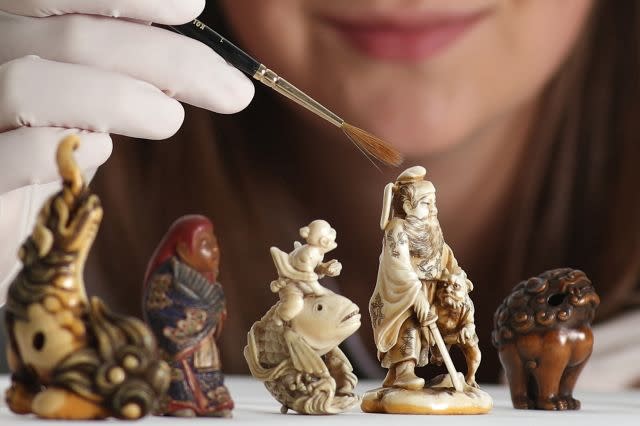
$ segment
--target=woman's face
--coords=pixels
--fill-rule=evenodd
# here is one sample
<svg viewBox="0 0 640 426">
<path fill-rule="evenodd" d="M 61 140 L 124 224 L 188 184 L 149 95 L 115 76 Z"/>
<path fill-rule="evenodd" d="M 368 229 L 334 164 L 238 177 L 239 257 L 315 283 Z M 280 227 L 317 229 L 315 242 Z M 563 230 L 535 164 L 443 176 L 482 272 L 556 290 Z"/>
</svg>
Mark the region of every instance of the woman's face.
<svg viewBox="0 0 640 426">
<path fill-rule="evenodd" d="M 492 131 L 533 101 L 570 50 L 585 24 L 594 0 L 350 0 L 220 0 L 227 17 L 240 43 L 261 61 L 332 109 L 348 122 L 365 129 L 390 142 L 407 155 L 424 155 L 444 150 Z"/>
</svg>

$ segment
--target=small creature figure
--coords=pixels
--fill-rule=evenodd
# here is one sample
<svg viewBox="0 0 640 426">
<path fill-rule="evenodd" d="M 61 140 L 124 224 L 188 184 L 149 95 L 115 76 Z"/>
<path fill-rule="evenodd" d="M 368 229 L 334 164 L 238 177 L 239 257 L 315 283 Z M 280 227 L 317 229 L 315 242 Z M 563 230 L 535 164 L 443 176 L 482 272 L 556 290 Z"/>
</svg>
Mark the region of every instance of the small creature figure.
<svg viewBox="0 0 640 426">
<path fill-rule="evenodd" d="M 83 180 L 72 154 L 80 142 L 76 136 L 69 136 L 60 143 L 57 152 L 57 162 L 64 188 L 48 200 L 40 211 L 33 233 L 22 246 L 19 253 L 24 267 L 9 287 L 5 324 L 9 340 L 7 356 L 12 374 L 11 388 L 6 392 L 6 401 L 12 411 L 19 414 L 33 413 L 42 418 L 55 419 L 99 419 L 111 416 L 126 419 L 137 419 L 151 411 L 167 389 L 170 377 L 167 364 L 157 359 L 155 339 L 142 321 L 112 313 L 98 298 L 87 299 L 83 278 L 84 264 L 100 224 L 103 213 L 98 197 L 90 192 Z"/>
<path fill-rule="evenodd" d="M 464 354 L 467 366 L 465 378 L 467 384 L 474 387 L 478 387 L 475 378 L 475 374 L 480 364 L 481 354 L 478 344 L 479 340 L 476 333 L 474 319 L 474 306 L 468 293 L 474 288 L 468 279 L 462 282 L 437 282 L 436 299 L 435 303 L 437 318 L 436 324 L 448 349 L 454 346 L 458 346 Z M 431 360 L 438 365 L 443 362 L 442 357 L 438 352 L 437 348 L 433 346 Z"/>
<path fill-rule="evenodd" d="M 145 280 L 143 300 L 143 308 L 145 319 L 157 337 L 163 358 L 168 362 L 172 370 L 168 397 L 158 414 L 186 417 L 201 416 L 230 417 L 234 404 L 224 383 L 218 343 L 227 313 L 223 289 L 217 281 L 220 255 L 217 240 L 213 232 L 213 225 L 205 216 L 189 215 L 176 220 L 158 246 L 149 263 Z"/>
<path fill-rule="evenodd" d="M 493 344 L 497 349 L 509 382 L 513 407 L 519 409 L 571 410 L 580 409 L 580 402 L 572 397 L 573 390 L 580 373 L 591 355 L 593 344 L 593 335 L 590 325 L 600 301 L 591 282 L 582 271 L 566 268 L 548 271 L 519 283 L 496 311 L 494 318 Z"/>
<path fill-rule="evenodd" d="M 337 246 L 335 242 L 335 232 L 326 221 L 316 221 L 301 229 L 301 235 L 307 240 L 307 245 L 296 244 L 293 252 L 287 254 L 274 247 L 270 250 L 280 277 L 270 285 L 273 292 L 279 292 L 280 299 L 250 330 L 244 353 L 252 375 L 263 382 L 275 399 L 282 404 L 281 412 L 286 413 L 290 409 L 305 414 L 329 414 L 342 412 L 358 402 L 358 397 L 353 391 L 358 380 L 352 371 L 352 366 L 338 345 L 360 327 L 359 308 L 348 299 L 320 286 L 317 279 L 325 274 L 338 275 L 341 267 L 338 261 L 322 262 L 324 254 Z"/>
</svg>

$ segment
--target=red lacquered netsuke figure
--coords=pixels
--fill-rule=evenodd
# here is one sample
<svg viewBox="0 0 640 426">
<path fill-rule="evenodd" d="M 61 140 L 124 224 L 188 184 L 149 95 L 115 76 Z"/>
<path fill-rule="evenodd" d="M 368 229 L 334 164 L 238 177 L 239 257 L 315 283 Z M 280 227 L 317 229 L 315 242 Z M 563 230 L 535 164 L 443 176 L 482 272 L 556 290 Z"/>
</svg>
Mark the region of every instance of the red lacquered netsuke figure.
<svg viewBox="0 0 640 426">
<path fill-rule="evenodd" d="M 198 215 L 187 215 L 175 221 L 159 244 L 148 265 L 144 284 L 143 307 L 145 320 L 156 335 L 162 356 L 171 366 L 171 382 L 168 395 L 160 414 L 184 417 L 203 416 L 230 417 L 234 404 L 224 383 L 217 340 L 221 333 L 226 314 L 226 308 L 223 287 L 217 282 L 220 255 L 217 240 L 213 232 L 213 225 L 206 217 Z"/>
</svg>

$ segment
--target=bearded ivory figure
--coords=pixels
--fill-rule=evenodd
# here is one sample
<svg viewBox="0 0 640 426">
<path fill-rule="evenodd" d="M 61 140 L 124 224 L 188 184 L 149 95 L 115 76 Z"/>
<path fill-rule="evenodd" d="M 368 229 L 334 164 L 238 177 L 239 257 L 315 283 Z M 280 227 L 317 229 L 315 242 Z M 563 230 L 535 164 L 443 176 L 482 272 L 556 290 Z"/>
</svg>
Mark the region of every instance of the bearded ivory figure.
<svg viewBox="0 0 640 426">
<path fill-rule="evenodd" d="M 425 179 L 426 169 L 417 165 L 408 169 L 399 175 L 395 183 L 385 186 L 381 224 L 384 235 L 377 280 L 369 305 L 374 337 L 380 363 L 388 371 L 381 388 L 365 393 L 362 405 L 363 411 L 395 413 L 486 413 L 492 408 L 491 398 L 476 387 L 475 374 L 480 362 L 480 353 L 473 319 L 474 309 L 468 293 L 473 289 L 473 285 L 457 262 L 452 250 L 445 242 L 438 220 L 434 185 Z M 415 374 L 415 368 L 428 364 L 430 360 L 438 364 L 444 362 L 449 374 L 436 377 L 427 383 Z M 455 369 L 448 352 L 450 346 L 460 346 L 467 360 L 467 373 L 463 380 Z"/>
</svg>

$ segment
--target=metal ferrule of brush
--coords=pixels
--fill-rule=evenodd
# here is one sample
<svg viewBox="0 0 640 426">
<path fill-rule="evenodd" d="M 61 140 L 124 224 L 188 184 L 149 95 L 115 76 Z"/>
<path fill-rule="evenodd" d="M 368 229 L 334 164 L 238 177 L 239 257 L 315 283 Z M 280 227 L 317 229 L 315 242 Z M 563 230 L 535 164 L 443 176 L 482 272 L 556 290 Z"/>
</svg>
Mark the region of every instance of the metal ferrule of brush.
<svg viewBox="0 0 640 426">
<path fill-rule="evenodd" d="M 287 81 L 286 79 L 280 77 L 274 72 L 261 64 L 253 76 L 253 78 L 257 80 L 304 107 L 338 127 L 342 127 L 344 120 Z"/>
</svg>

